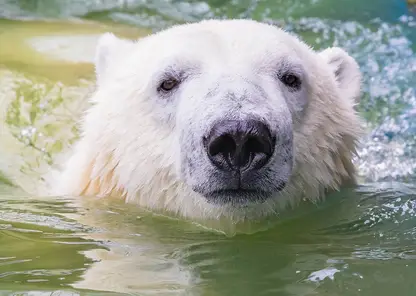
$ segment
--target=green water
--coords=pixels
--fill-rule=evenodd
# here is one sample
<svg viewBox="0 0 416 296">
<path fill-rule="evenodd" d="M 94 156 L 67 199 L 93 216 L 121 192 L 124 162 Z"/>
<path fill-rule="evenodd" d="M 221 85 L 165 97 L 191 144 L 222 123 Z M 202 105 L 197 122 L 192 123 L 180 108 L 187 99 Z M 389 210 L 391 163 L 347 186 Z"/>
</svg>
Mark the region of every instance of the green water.
<svg viewBox="0 0 416 296">
<path fill-rule="evenodd" d="M 152 1 L 34 0 L 0 0 L 0 295 L 243 295 L 382 295 L 416 295 L 416 97 L 416 17 L 408 8 L 404 0 L 361 1 L 357 0 L 232 0 L 191 1 L 159 0 Z M 76 121 L 87 106 L 86 98 L 93 87 L 94 74 L 91 61 L 97 35 L 110 30 L 120 36 L 137 37 L 173 24 L 197 20 L 209 17 L 247 17 L 274 22 L 299 35 L 317 49 L 333 45 L 345 47 L 357 60 L 364 74 L 364 93 L 358 108 L 368 123 L 368 133 L 360 148 L 360 159 L 356 159 L 362 185 L 357 188 L 344 190 L 329 197 L 327 202 L 317 205 L 304 204 L 294 211 L 284 215 L 265 231 L 229 237 L 188 222 L 161 217 L 133 206 L 106 200 L 57 198 L 45 198 L 28 194 L 44 184 L 41 175 L 56 166 L 56 162 L 78 137 Z"/>
</svg>

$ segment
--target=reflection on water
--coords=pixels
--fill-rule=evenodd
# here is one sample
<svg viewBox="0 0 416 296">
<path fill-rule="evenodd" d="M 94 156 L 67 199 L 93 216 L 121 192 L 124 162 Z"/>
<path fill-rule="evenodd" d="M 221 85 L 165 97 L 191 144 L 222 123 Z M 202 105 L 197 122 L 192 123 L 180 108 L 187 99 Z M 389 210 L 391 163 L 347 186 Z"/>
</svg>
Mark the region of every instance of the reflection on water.
<svg viewBox="0 0 416 296">
<path fill-rule="evenodd" d="M 0 0 L 0 122 L 0 165 L 0 188 L 0 295 L 26 294 L 45 295 L 60 291 L 63 295 L 98 294 L 115 292 L 142 295 L 327 295 L 413 295 L 415 290 L 416 187 L 399 182 L 414 183 L 416 166 L 416 54 L 416 18 L 410 14 L 404 1 L 394 0 L 381 0 L 376 3 L 353 0 L 304 0 L 177 1 L 148 1 L 134 0 L 116 1 Z M 358 108 L 367 121 L 369 134 L 363 141 L 357 162 L 363 181 L 371 183 L 335 194 L 324 203 L 318 205 L 304 204 L 296 211 L 283 214 L 272 229 L 251 234 L 228 237 L 193 223 L 162 217 L 131 206 L 107 200 L 79 200 L 67 197 L 45 198 L 29 196 L 20 187 L 32 193 L 43 182 L 38 175 L 56 166 L 59 159 L 78 136 L 77 119 L 87 105 L 86 97 L 93 88 L 93 67 L 90 63 L 97 35 L 109 30 L 126 37 L 141 36 L 151 30 L 158 30 L 172 24 L 198 20 L 206 17 L 251 17 L 275 23 L 300 36 L 317 49 L 335 45 L 344 47 L 357 59 L 364 75 L 364 92 Z M 399 183 L 380 183 L 393 180 Z"/>
<path fill-rule="evenodd" d="M 361 291 L 366 295 L 390 295 L 396 291 L 402 291 L 403 295 L 410 295 L 416 287 L 413 278 L 416 271 L 414 242 L 415 234 L 416 188 L 382 184 L 379 188 L 369 185 L 359 188 L 360 196 L 352 191 L 334 195 L 328 203 L 319 206 L 303 205 L 305 215 L 285 217 L 275 229 L 248 235 L 239 235 L 229 238 L 203 229 L 191 223 L 159 217 L 126 204 L 84 199 L 59 198 L 53 199 L 31 198 L 14 194 L 15 198 L 10 200 L 11 190 L 5 188 L 0 198 L 0 238 L 2 242 L 0 249 L 0 272 L 1 290 L 66 290 L 71 291 L 96 290 L 132 293 L 139 295 L 232 295 L 270 295 L 354 295 Z"/>
</svg>

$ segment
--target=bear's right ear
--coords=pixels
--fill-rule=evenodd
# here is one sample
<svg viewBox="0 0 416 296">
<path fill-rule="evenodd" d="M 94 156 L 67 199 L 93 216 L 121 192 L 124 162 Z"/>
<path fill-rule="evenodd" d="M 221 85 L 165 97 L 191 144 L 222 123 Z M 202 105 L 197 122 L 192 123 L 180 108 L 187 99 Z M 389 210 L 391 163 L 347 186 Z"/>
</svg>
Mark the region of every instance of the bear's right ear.
<svg viewBox="0 0 416 296">
<path fill-rule="evenodd" d="M 126 50 L 130 49 L 134 43 L 132 41 L 118 38 L 114 34 L 110 33 L 104 33 L 99 39 L 97 43 L 94 62 L 95 66 L 96 77 L 98 82 L 103 78 L 109 65 L 125 54 Z"/>
</svg>

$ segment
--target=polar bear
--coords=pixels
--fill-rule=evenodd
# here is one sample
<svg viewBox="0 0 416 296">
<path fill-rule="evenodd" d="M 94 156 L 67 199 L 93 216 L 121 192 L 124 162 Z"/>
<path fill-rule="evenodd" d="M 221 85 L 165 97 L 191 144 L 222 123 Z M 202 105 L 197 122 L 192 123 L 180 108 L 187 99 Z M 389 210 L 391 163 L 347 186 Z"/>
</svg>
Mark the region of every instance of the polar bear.
<svg viewBox="0 0 416 296">
<path fill-rule="evenodd" d="M 95 61 L 97 86 L 91 97 L 91 106 L 86 112 L 81 124 L 82 134 L 64 168 L 54 192 L 61 195 L 116 197 L 150 210 L 196 220 L 212 220 L 227 219 L 235 222 L 257 220 L 274 214 L 305 199 L 319 201 L 326 193 L 356 182 L 353 159 L 358 141 L 363 132 L 361 119 L 355 110 L 360 94 L 361 74 L 357 62 L 341 48 L 334 47 L 316 52 L 296 37 L 275 26 L 251 20 L 235 19 L 231 20 L 207 20 L 174 26 L 135 41 L 121 39 L 108 32 L 98 42 Z"/>
</svg>

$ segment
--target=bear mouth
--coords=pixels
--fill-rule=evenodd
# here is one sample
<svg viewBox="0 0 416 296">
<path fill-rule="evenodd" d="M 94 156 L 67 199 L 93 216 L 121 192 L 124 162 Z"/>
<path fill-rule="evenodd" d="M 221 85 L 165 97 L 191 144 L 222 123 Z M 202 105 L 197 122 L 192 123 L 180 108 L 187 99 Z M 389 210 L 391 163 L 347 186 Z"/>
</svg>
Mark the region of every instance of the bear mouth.
<svg viewBox="0 0 416 296">
<path fill-rule="evenodd" d="M 282 184 L 278 186 L 278 190 L 270 191 L 265 190 L 261 189 L 245 189 L 241 188 L 233 189 L 219 189 L 208 192 L 204 192 L 203 194 L 207 201 L 214 204 L 221 205 L 229 204 L 238 206 L 256 203 L 263 203 L 285 187 L 286 184 Z"/>
</svg>

